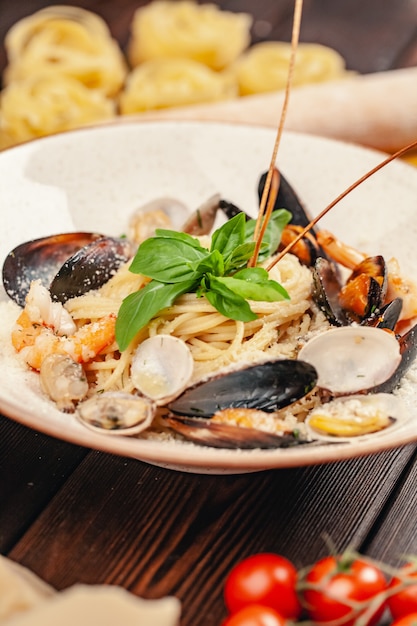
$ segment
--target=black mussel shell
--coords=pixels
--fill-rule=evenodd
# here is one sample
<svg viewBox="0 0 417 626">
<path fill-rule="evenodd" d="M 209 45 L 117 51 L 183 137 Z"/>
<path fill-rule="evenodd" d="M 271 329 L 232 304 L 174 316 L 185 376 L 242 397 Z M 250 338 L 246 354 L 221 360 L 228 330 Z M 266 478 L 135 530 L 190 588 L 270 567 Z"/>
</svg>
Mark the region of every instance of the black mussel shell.
<svg viewBox="0 0 417 626">
<path fill-rule="evenodd" d="M 187 389 L 183 394 L 167 405 L 174 414 L 199 417 L 210 417 L 217 411 L 229 408 L 249 408 L 262 410 L 268 412 L 274 412 L 300 399 L 315 387 L 317 380 L 317 373 L 314 367 L 304 361 L 283 359 L 263 363 L 214 377 Z"/>
<path fill-rule="evenodd" d="M 291 223 L 300 226 L 305 227 L 310 223 L 311 219 L 299 198 L 293 188 L 280 171 L 280 181 L 278 194 L 275 202 L 274 209 L 279 209 L 286 208 L 292 215 Z M 258 186 L 258 191 L 259 201 L 261 200 L 267 176 L 267 171 L 260 178 Z M 312 228 L 311 233 L 315 232 Z"/>
<path fill-rule="evenodd" d="M 219 204 L 220 208 L 229 220 L 241 213 L 245 214 L 246 222 L 252 218 L 241 209 L 229 201 L 225 200 L 226 199 L 221 199 Z"/>
<path fill-rule="evenodd" d="M 371 314 L 371 316 L 362 322 L 365 325 L 373 326 L 394 331 L 401 314 L 403 303 L 402 298 L 396 298 Z"/>
<path fill-rule="evenodd" d="M 63 303 L 73 297 L 82 295 L 93 289 L 97 289 L 107 282 L 114 274 L 132 255 L 132 245 L 128 240 L 123 238 L 101 237 L 80 249 L 64 263 L 55 276 L 50 284 L 50 290 L 52 298 Z"/>
<path fill-rule="evenodd" d="M 35 239 L 21 244 L 13 249 L 7 256 L 3 264 L 2 277 L 5 290 L 9 297 L 21 306 L 25 306 L 25 300 L 32 280 L 41 279 L 43 285 L 48 286 L 64 262 L 81 248 L 102 237 L 100 234 L 87 232 L 72 232 Z"/>
<path fill-rule="evenodd" d="M 399 385 L 403 377 L 417 357 L 417 325 L 415 325 L 398 339 L 400 347 L 401 360 L 397 368 L 390 378 L 383 382 L 383 383 L 372 389 L 373 393 L 381 392 L 390 393 Z"/>
<path fill-rule="evenodd" d="M 326 316 L 330 323 L 337 326 L 344 326 L 349 324 L 349 321 L 339 302 L 339 294 L 342 286 L 332 264 L 326 259 L 320 256 L 316 261 L 312 274 L 313 276 L 313 289 L 312 293 L 313 299 Z"/>
</svg>

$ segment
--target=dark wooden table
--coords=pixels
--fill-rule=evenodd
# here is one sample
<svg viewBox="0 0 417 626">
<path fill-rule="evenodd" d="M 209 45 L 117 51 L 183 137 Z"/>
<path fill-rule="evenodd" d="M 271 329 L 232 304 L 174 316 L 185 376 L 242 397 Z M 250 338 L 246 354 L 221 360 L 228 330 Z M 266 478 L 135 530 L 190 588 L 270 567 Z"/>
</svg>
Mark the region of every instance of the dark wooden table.
<svg viewBox="0 0 417 626">
<path fill-rule="evenodd" d="M 0 552 L 28 567 L 59 590 L 78 582 L 116 584 L 149 599 L 174 593 L 183 603 L 182 626 L 198 624 L 217 626 L 225 614 L 221 591 L 228 570 L 244 556 L 260 551 L 274 551 L 289 557 L 299 568 L 328 553 L 325 536 L 330 536 L 338 551 L 349 546 L 395 565 L 405 553 L 417 553 L 417 452 L 415 444 L 365 458 L 325 465 L 233 476 L 195 475 L 171 471 L 69 444 L 35 432 L 2 416 L 0 426 Z M 346 57 L 348 67 L 361 73 L 417 65 L 417 1 L 345 0 L 306 0 L 301 39 L 332 45 Z M 267 39 L 290 39 L 292 2 L 288 0 L 224 0 L 217 4 L 234 11 L 248 11 L 254 14 L 254 41 L 262 30 Z M 133 11 L 144 2 L 129 0 L 86 0 L 76 3 L 100 13 L 110 25 L 114 35 L 124 46 Z M 0 40 L 14 21 L 48 4 L 39 0 L 0 0 Z M 3 50 L 0 57 L 1 69 L 6 64 Z"/>
</svg>

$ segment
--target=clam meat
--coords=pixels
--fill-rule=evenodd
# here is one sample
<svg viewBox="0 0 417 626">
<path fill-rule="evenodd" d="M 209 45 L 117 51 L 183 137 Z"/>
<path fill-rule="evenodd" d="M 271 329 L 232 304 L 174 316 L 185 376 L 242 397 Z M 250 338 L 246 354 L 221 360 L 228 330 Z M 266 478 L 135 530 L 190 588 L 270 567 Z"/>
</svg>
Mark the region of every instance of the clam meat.
<svg viewBox="0 0 417 626">
<path fill-rule="evenodd" d="M 354 395 L 337 398 L 312 410 L 306 420 L 306 427 L 314 437 L 328 441 L 341 440 L 349 440 L 356 437 L 378 432 L 406 419 L 407 415 L 407 410 L 400 397 L 390 394 L 380 393 L 365 395 Z"/>
<path fill-rule="evenodd" d="M 85 426 L 101 434 L 122 435 L 132 436 L 146 430 L 152 423 L 155 413 L 155 405 L 153 401 L 147 398 L 122 392 L 103 392 L 88 399 L 78 405 L 76 415 L 80 422 Z"/>
</svg>

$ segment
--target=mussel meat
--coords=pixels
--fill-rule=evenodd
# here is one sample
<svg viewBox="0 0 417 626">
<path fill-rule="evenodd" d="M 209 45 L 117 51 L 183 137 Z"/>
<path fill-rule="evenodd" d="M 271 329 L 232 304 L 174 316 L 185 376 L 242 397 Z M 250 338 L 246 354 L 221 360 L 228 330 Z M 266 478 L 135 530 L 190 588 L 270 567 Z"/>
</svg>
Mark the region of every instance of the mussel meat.
<svg viewBox="0 0 417 626">
<path fill-rule="evenodd" d="M 298 437 L 296 431 L 288 429 L 280 434 L 265 431 L 255 428 L 251 428 L 216 422 L 211 419 L 171 415 L 164 418 L 165 423 L 173 430 L 185 438 L 198 444 L 217 448 L 238 449 L 252 449 L 257 448 L 261 449 L 288 448 L 305 442 Z"/>
<path fill-rule="evenodd" d="M 347 325 L 354 322 L 361 323 L 370 323 L 379 313 L 383 305 L 387 289 L 387 270 L 383 256 L 375 256 L 364 259 L 351 273 L 343 286 L 333 266 L 327 259 L 319 257 L 316 261 L 313 271 L 313 298 L 332 324 L 337 325 Z"/>
</svg>

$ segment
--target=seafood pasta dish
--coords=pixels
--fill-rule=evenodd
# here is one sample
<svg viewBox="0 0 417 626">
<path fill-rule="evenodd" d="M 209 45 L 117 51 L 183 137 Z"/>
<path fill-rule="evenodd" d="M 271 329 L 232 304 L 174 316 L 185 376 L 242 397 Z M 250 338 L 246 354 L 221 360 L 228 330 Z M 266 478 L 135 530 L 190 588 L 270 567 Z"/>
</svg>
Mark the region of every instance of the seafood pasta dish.
<svg viewBox="0 0 417 626">
<path fill-rule="evenodd" d="M 396 261 L 351 248 L 328 232 L 316 227 L 294 242 L 309 221 L 301 201 L 281 172 L 274 172 L 268 199 L 269 219 L 254 220 L 230 200 L 215 194 L 192 211 L 173 198 L 160 197 L 136 210 L 118 238 L 91 232 L 59 234 L 26 242 L 11 250 L 3 265 L 3 282 L 7 293 L 19 306 L 10 339 L 17 360 L 38 374 L 42 392 L 62 413 L 99 433 L 150 439 L 168 439 L 221 448 L 273 448 L 332 443 L 374 436 L 401 421 L 406 411 L 396 390 L 416 354 L 417 289 L 403 274 Z M 266 175 L 259 179 L 259 198 L 264 193 Z"/>
</svg>

